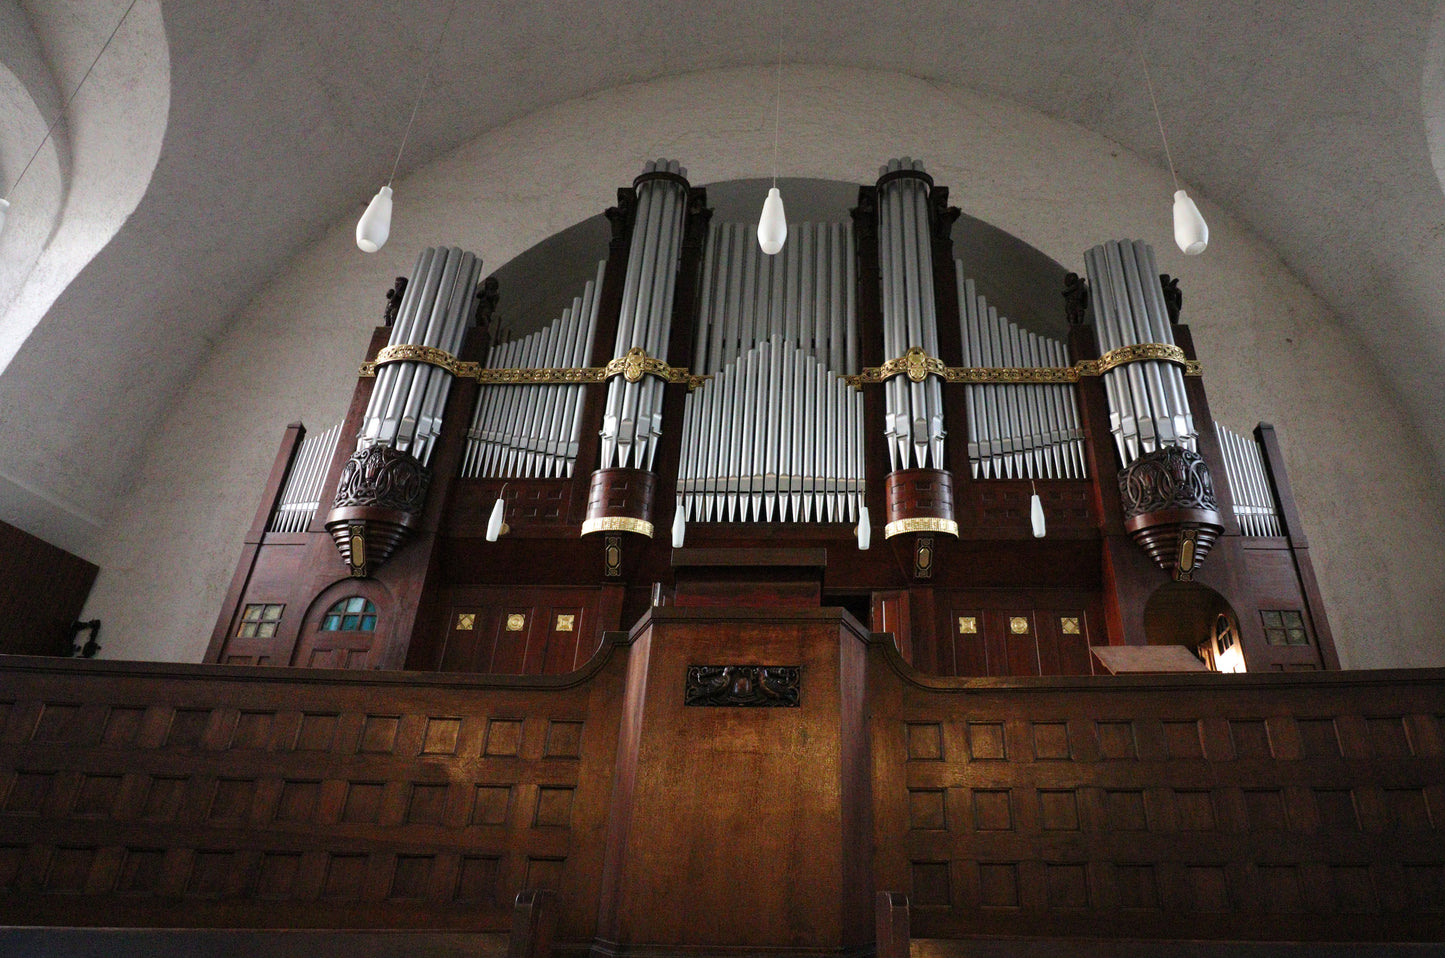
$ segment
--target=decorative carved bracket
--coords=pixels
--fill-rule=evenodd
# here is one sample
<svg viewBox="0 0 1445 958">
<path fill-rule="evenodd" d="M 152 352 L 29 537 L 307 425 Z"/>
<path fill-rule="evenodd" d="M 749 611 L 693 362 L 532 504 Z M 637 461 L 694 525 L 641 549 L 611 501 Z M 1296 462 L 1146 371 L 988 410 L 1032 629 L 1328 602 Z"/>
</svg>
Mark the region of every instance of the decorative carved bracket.
<svg viewBox="0 0 1445 958">
<path fill-rule="evenodd" d="M 1181 366 L 1185 376 L 1202 376 L 1201 362 L 1187 359 L 1179 347 L 1167 344 L 1145 343 L 1113 349 L 1098 360 L 1082 360 L 1072 366 L 1060 367 L 948 367 L 939 358 L 928 356 L 920 347 L 910 347 L 903 356 L 885 362 L 882 366 L 865 368 L 861 374 L 839 377 L 856 389 L 884 382 L 898 375 L 907 375 L 912 382 L 922 382 L 929 376 L 937 376 L 950 383 L 1001 384 L 1076 383 L 1083 377 L 1099 376 L 1118 366 L 1141 361 L 1165 361 Z"/>
<path fill-rule="evenodd" d="M 799 707 L 801 666 L 773 666 L 739 665 L 719 666 L 695 665 L 687 669 L 684 706 L 721 707 Z"/>
<path fill-rule="evenodd" d="M 672 367 L 662 360 L 651 357 L 640 347 L 635 347 L 623 356 L 613 359 L 604 367 L 562 368 L 482 368 L 479 363 L 461 361 L 445 351 L 431 347 L 401 344 L 388 346 L 379 351 L 375 360 L 361 364 L 359 375 L 363 378 L 373 378 L 380 367 L 390 363 L 407 361 L 424 363 L 440 367 L 462 379 L 471 379 L 484 385 L 597 384 L 621 374 L 628 382 L 638 382 L 645 376 L 653 376 L 666 382 L 686 384 L 690 392 L 712 379 L 710 375 L 693 375 L 686 367 Z"/>
</svg>

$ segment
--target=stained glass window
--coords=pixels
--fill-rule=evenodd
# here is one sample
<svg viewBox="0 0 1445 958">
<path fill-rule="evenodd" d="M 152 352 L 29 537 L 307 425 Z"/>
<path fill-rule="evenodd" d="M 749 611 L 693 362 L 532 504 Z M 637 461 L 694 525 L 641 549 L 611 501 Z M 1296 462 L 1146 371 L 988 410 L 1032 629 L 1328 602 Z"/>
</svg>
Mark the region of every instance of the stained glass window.
<svg viewBox="0 0 1445 958">
<path fill-rule="evenodd" d="M 368 600 L 360 596 L 354 596 L 337 601 L 326 613 L 321 626 L 321 631 L 374 631 L 377 617 L 376 607 Z"/>
<path fill-rule="evenodd" d="M 246 604 L 236 636 L 243 638 L 269 638 L 274 636 L 285 604 Z"/>
</svg>

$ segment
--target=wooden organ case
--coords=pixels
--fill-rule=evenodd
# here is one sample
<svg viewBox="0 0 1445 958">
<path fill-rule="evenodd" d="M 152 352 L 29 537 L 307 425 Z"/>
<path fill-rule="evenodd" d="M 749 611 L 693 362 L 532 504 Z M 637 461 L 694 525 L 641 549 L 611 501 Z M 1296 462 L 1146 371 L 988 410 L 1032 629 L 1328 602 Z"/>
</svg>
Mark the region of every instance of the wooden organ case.
<svg viewBox="0 0 1445 958">
<path fill-rule="evenodd" d="M 757 249 L 750 224 L 713 222 L 704 189 L 692 187 L 677 162 L 652 162 L 607 212 L 613 237 L 595 276 L 559 318 L 505 341 L 492 320 L 500 291 L 470 253 L 424 250 L 412 277 L 387 293 L 386 324 L 374 333 L 346 420 L 323 433 L 288 427 L 206 657 L 216 663 L 556 675 L 581 667 L 609 630 L 628 629 L 648 608 L 699 601 L 676 590 L 694 550 L 732 550 L 709 601 L 770 604 L 787 590 L 760 588 L 776 573 L 748 559 L 780 546 L 817 552 L 822 605 L 842 605 L 876 632 L 890 632 L 913 667 L 940 676 L 1023 676 L 1203 668 L 1229 671 L 1339 668 L 1274 428 L 1241 434 L 1213 422 L 1188 327 L 1180 324 L 1178 281 L 1159 276 L 1147 244 L 1110 241 L 1086 252 L 1087 277 L 1069 276 L 1060 304 L 1069 319 L 1066 342 L 1020 327 L 991 306 L 956 259 L 949 230 L 958 212 L 915 160 L 892 160 L 837 223 L 793 224 L 785 250 L 770 258 Z"/>
</svg>

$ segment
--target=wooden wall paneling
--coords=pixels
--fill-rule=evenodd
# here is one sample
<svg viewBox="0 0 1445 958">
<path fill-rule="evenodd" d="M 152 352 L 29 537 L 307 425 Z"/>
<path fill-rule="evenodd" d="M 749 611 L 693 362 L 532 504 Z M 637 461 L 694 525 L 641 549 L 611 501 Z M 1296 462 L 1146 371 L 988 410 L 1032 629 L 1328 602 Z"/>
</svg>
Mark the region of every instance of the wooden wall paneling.
<svg viewBox="0 0 1445 958">
<path fill-rule="evenodd" d="M 286 427 L 251 526 L 245 536 L 241 553 L 203 661 L 208 662 L 224 661 L 222 651 L 228 639 L 235 635 L 242 606 L 242 602 L 261 542 L 292 462 L 307 432 L 302 422 L 293 422 Z"/>
<path fill-rule="evenodd" d="M 0 756 L 0 863 L 0 887 L 0 919 L 9 924 L 228 927 L 433 928 L 506 929 L 511 900 L 523 886 L 552 888 L 568 902 L 596 902 L 601 851 L 595 836 L 605 820 L 627 651 L 616 642 L 569 686 L 537 680 L 502 680 L 105 663 L 67 669 L 20 656 L 0 669 Z M 566 916 L 573 935 L 591 937 L 596 909 L 572 905 Z"/>
<path fill-rule="evenodd" d="M 874 793 L 878 882 L 910 895 L 914 937 L 973 940 L 995 936 L 1233 941 L 1435 941 L 1445 932 L 1445 839 L 1427 823 L 1426 805 L 1445 780 L 1439 725 L 1445 687 L 1441 671 L 1353 674 L 1146 677 L 975 682 L 917 677 L 883 641 L 870 643 L 870 717 L 875 745 Z"/>
</svg>

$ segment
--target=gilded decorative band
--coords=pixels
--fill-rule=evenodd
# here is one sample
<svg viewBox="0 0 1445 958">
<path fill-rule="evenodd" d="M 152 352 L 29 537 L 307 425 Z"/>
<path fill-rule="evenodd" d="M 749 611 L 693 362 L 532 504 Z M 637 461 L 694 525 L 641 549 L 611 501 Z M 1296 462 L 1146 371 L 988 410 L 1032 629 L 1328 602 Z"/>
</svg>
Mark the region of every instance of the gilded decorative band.
<svg viewBox="0 0 1445 958">
<path fill-rule="evenodd" d="M 884 532 L 885 540 L 902 534 L 923 532 L 940 533 L 958 537 L 958 526 L 955 520 L 933 517 L 915 517 L 895 520 L 886 524 Z"/>
<path fill-rule="evenodd" d="M 475 375 L 478 365 L 474 363 L 463 362 L 453 355 L 439 348 L 413 344 L 393 344 L 381 349 L 374 360 L 362 365 L 360 375 L 364 378 L 374 377 L 379 368 L 390 363 L 405 362 L 417 362 L 441 368 L 460 378 L 470 378 Z"/>
<path fill-rule="evenodd" d="M 359 371 L 361 378 L 373 378 L 380 367 L 389 363 L 408 361 L 430 364 L 447 370 L 459 378 L 471 379 L 483 385 L 597 384 L 621 374 L 628 382 L 638 382 L 647 374 L 667 382 L 686 384 L 690 393 L 713 377 L 692 375 L 687 368 L 674 368 L 662 361 L 648 356 L 642 348 L 633 348 L 625 355 L 612 360 L 604 367 L 560 368 L 484 368 L 478 363 L 464 362 L 442 350 L 433 347 L 399 344 L 386 347 L 380 351 L 374 361 L 363 363 Z"/>
<path fill-rule="evenodd" d="M 921 348 L 912 347 L 901 357 L 885 362 L 882 366 L 865 368 L 861 374 L 839 377 L 858 390 L 865 385 L 881 383 L 897 375 L 907 375 L 912 382 L 921 382 L 931 375 L 936 375 L 950 383 L 995 384 L 1072 384 L 1084 377 L 1096 377 L 1124 364 L 1145 361 L 1162 361 L 1181 366 L 1184 376 L 1202 376 L 1202 366 L 1198 361 L 1187 359 L 1179 346 L 1157 343 L 1142 343 L 1111 350 L 1098 360 L 1082 360 L 1072 366 L 1058 367 L 947 367 L 938 358 L 927 356 Z"/>
<path fill-rule="evenodd" d="M 599 532 L 630 532 L 652 538 L 654 533 L 654 526 L 650 521 L 629 517 L 599 517 L 586 520 L 581 527 L 581 536 Z"/>
</svg>

